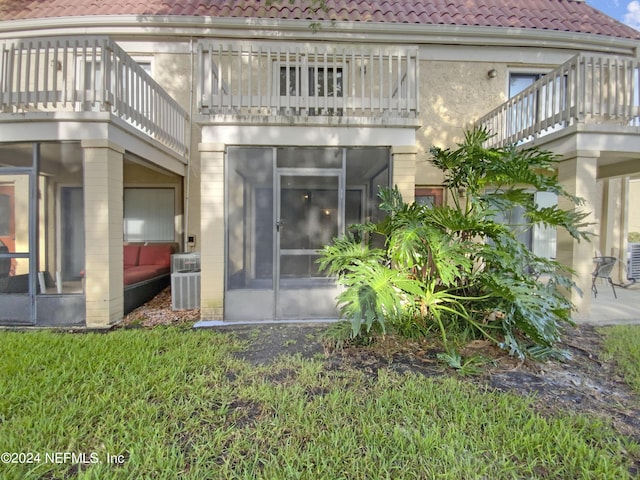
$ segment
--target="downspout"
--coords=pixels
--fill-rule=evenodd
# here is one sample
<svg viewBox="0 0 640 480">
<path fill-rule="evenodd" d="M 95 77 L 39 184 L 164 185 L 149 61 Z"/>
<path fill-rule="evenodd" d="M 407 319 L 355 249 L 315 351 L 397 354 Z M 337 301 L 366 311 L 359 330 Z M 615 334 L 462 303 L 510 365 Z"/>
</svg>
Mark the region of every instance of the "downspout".
<svg viewBox="0 0 640 480">
<path fill-rule="evenodd" d="M 193 36 L 190 39 L 190 79 L 189 102 L 189 118 L 187 123 L 188 129 L 187 167 L 186 176 L 185 207 L 183 234 L 183 248 L 186 253 L 188 250 L 189 224 L 190 187 L 191 181 L 192 139 L 193 133 L 192 125 L 194 98 L 194 90 L 193 86 L 194 78 L 193 67 L 194 69 L 193 50 Z"/>
</svg>

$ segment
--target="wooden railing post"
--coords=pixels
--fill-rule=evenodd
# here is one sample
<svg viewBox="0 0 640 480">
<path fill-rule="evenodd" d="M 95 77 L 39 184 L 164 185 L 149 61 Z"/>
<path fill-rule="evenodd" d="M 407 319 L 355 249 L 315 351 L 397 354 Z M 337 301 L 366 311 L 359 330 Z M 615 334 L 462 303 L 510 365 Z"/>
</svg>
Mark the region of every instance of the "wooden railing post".
<svg viewBox="0 0 640 480">
<path fill-rule="evenodd" d="M 293 45 L 289 43 L 270 42 L 257 47 L 239 42 L 227 44 L 206 40 L 198 43 L 198 106 L 202 114 L 217 115 L 234 114 L 252 116 L 256 114 L 275 116 L 284 115 L 302 117 L 319 116 L 407 117 L 416 119 L 418 110 L 418 62 L 417 49 L 394 47 L 349 47 L 329 44 Z"/>
<path fill-rule="evenodd" d="M 167 146 L 181 153 L 186 151 L 186 133 L 183 128 L 188 119 L 186 112 L 138 65 L 115 43 L 107 37 L 74 36 L 6 41 L 1 43 L 0 102 L 0 111 L 41 110 L 46 111 L 72 108 L 78 111 L 86 111 L 96 109 L 109 112 L 120 117 L 134 126 L 166 142 Z M 169 115 L 157 115 L 157 110 L 166 110 Z M 161 108 L 152 107 L 152 97 Z"/>
</svg>

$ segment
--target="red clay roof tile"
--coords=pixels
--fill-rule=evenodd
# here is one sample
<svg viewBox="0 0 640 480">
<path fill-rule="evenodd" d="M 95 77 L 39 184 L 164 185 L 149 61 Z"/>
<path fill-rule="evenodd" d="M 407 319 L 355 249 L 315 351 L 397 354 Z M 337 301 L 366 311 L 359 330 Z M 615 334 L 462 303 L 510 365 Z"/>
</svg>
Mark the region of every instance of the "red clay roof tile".
<svg viewBox="0 0 640 480">
<path fill-rule="evenodd" d="M 301 19 L 446 25 L 461 26 L 487 26 L 567 31 L 575 33 L 586 33 L 625 38 L 640 39 L 640 32 L 606 15 L 580 0 L 424 0 L 404 1 L 382 0 L 326 0 L 327 10 L 314 12 L 308 9 L 309 0 L 294 0 L 293 5 L 287 0 L 277 0 L 268 7 L 265 0 L 84 0 L 0 0 L 0 20 L 29 19 L 56 17 L 96 15 L 151 15 L 201 16 L 247 18 Z"/>
</svg>

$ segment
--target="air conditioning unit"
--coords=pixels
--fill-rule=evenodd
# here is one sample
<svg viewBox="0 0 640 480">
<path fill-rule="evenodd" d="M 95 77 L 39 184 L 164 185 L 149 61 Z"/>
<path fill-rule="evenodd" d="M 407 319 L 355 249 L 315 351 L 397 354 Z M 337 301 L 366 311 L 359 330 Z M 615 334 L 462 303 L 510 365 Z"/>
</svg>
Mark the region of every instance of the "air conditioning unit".
<svg viewBox="0 0 640 480">
<path fill-rule="evenodd" d="M 171 255 L 171 273 L 184 271 L 200 270 L 200 252 L 193 252 L 191 253 L 179 253 Z"/>
<path fill-rule="evenodd" d="M 200 252 L 194 252 L 190 253 L 180 253 L 171 255 L 171 286 L 172 310 L 189 310 L 199 308 L 200 304 L 200 293 L 201 289 L 200 272 Z"/>
<path fill-rule="evenodd" d="M 635 279 L 636 281 L 640 281 L 640 243 L 629 244 L 628 269 L 628 275 L 629 279 Z"/>
<path fill-rule="evenodd" d="M 189 310 L 199 308 L 200 304 L 201 280 L 200 269 L 195 270 L 188 270 L 178 271 L 171 274 L 171 288 L 172 310 Z"/>
</svg>

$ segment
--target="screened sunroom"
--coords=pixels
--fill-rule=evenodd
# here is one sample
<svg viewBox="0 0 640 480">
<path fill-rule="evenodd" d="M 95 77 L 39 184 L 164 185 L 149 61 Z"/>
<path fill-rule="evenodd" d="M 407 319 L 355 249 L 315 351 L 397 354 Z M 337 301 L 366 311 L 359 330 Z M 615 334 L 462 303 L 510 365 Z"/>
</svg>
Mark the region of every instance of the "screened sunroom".
<svg viewBox="0 0 640 480">
<path fill-rule="evenodd" d="M 54 142 L 32 143 L 21 142 L 0 145 L 0 298 L 0 324 L 63 326 L 85 326 L 87 289 L 125 292 L 124 314 L 139 298 L 139 292 L 130 295 L 121 277 L 122 259 L 118 264 L 118 245 L 148 243 L 174 245 L 178 249 L 182 207 L 182 177 L 140 160 L 123 160 L 120 181 L 111 183 L 112 195 L 101 193 L 95 181 L 85 176 L 83 158 L 85 151 L 80 142 Z M 92 256 L 101 255 L 93 261 L 95 276 L 87 275 L 87 261 L 91 266 Z M 119 243 L 109 239 L 122 231 Z M 91 244 L 87 246 L 87 238 L 92 238 Z"/>
</svg>

